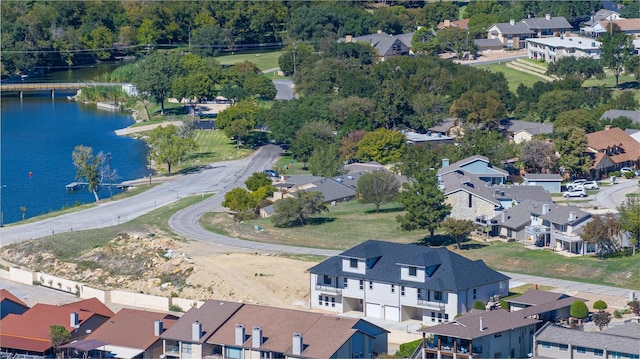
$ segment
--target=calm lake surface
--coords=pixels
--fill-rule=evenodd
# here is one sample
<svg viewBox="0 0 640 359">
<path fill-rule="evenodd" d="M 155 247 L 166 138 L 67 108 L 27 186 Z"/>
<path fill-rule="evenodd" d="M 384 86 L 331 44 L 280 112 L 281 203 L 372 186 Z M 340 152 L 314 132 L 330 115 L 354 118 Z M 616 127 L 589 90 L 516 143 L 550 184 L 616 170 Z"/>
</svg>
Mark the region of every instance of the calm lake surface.
<svg viewBox="0 0 640 359">
<path fill-rule="evenodd" d="M 76 145 L 92 146 L 95 155 L 99 152 L 111 153 L 111 167 L 117 171 L 117 176 L 113 179 L 114 183 L 147 176 L 148 171 L 146 163 L 147 147 L 143 141 L 115 135 L 114 130 L 129 126 L 134 122 L 130 114 L 96 109 L 96 105 L 83 105 L 67 99 L 65 94 L 59 94 L 52 100 L 48 95 L 17 97 L 3 96 L 1 100 L 0 131 L 0 201 L 4 224 L 22 220 L 23 208 L 26 219 L 80 203 L 89 203 L 94 201 L 93 195 L 85 187 L 74 191 L 66 191 L 65 185 L 75 181 L 75 170 L 71 155 Z M 99 191 L 100 198 L 108 198 L 110 194 L 107 186 Z M 119 192 L 114 188 L 114 194 Z"/>
</svg>

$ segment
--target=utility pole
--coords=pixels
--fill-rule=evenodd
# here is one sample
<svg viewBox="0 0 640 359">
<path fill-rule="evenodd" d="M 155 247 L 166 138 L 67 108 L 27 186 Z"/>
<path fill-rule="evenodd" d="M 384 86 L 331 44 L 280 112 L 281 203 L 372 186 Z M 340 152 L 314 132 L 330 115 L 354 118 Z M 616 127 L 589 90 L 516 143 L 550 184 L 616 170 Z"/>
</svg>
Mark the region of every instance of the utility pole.
<svg viewBox="0 0 640 359">
<path fill-rule="evenodd" d="M 108 169 L 109 184 L 110 200 L 112 200 L 112 181 L 111 162 L 111 152 L 107 153 Z"/>
<path fill-rule="evenodd" d="M 295 78 L 296 72 L 296 55 L 297 45 L 295 41 L 293 44 L 294 45 L 293 52 L 293 75 Z"/>
</svg>

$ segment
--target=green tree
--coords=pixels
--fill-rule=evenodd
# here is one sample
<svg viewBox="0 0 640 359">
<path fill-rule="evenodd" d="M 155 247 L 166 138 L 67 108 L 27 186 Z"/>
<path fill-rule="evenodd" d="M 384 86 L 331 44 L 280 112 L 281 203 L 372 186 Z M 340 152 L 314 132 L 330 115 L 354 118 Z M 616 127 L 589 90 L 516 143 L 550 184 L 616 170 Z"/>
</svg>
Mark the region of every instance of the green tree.
<svg viewBox="0 0 640 359">
<path fill-rule="evenodd" d="M 577 58 L 573 56 L 566 56 L 553 63 L 549 64 L 547 72 L 548 75 L 554 75 L 561 78 L 573 77 L 582 83 L 593 76 L 599 79 L 603 79 L 605 76 L 602 65 L 599 60 L 588 57 Z"/>
<path fill-rule="evenodd" d="M 441 49 L 454 53 L 457 58 L 461 58 L 464 52 L 469 51 L 475 46 L 473 41 L 469 38 L 465 29 L 454 27 L 448 27 L 437 31 L 436 38 Z"/>
<path fill-rule="evenodd" d="M 152 19 L 144 19 L 138 29 L 137 36 L 137 40 L 139 44 L 146 45 L 156 45 L 159 35 L 158 30 L 155 25 Z"/>
<path fill-rule="evenodd" d="M 498 128 L 500 119 L 506 116 L 506 109 L 498 93 L 494 91 L 483 92 L 469 91 L 462 94 L 458 99 L 454 100 L 450 108 L 450 114 L 457 117 L 465 120 L 465 126 L 476 126 L 490 130 Z"/>
<path fill-rule="evenodd" d="M 367 131 L 361 130 L 356 130 L 343 137 L 341 140 L 341 145 L 339 150 L 343 160 L 347 161 L 349 163 L 357 158 L 358 145 L 359 141 L 363 138 Z"/>
<path fill-rule="evenodd" d="M 458 249 L 462 249 L 461 248 L 462 241 L 468 237 L 470 233 L 472 233 L 475 228 L 473 221 L 469 220 L 461 220 L 448 217 L 443 221 L 440 225 L 444 230 L 447 235 L 451 236 L 455 239 L 456 243 Z"/>
<path fill-rule="evenodd" d="M 251 191 L 255 191 L 259 188 L 265 186 L 271 185 L 272 181 L 266 173 L 260 172 L 255 172 L 244 182 L 246 187 Z"/>
<path fill-rule="evenodd" d="M 256 126 L 255 116 L 258 109 L 254 100 L 243 100 L 220 112 L 216 121 L 217 128 L 224 130 L 225 134 L 230 137 L 235 137 L 238 148 L 241 144 L 243 139 L 248 135 L 249 131 Z"/>
<path fill-rule="evenodd" d="M 610 213 L 605 215 L 593 215 L 591 219 L 583 228 L 582 239 L 588 243 L 595 244 L 600 255 L 604 257 L 607 254 L 616 252 L 618 249 L 617 239 L 620 235 L 620 223 L 618 220 L 613 214 Z"/>
<path fill-rule="evenodd" d="M 101 177 L 104 156 L 101 151 L 98 155 L 93 155 L 93 148 L 86 146 L 80 145 L 75 147 L 72 156 L 73 163 L 76 169 L 76 178 L 78 181 L 87 183 L 87 187 L 94 195 L 96 202 L 99 201 L 98 193 L 101 183 L 102 178 Z"/>
<path fill-rule="evenodd" d="M 620 228 L 630 234 L 630 238 L 633 249 L 633 255 L 635 255 L 638 246 L 640 242 L 640 199 L 637 197 L 628 197 L 621 205 L 617 207 L 620 217 Z"/>
<path fill-rule="evenodd" d="M 229 33 L 216 24 L 207 24 L 194 30 L 191 40 L 191 46 L 190 46 L 194 53 L 204 57 L 213 57 L 218 55 L 227 45 L 230 40 Z"/>
<path fill-rule="evenodd" d="M 309 43 L 304 42 L 296 43 L 298 42 L 286 46 L 278 60 L 278 64 L 281 70 L 287 75 L 292 75 L 294 70 L 294 56 L 295 58 L 295 64 L 296 72 L 302 67 L 318 59 L 318 55 L 314 55 L 314 47 Z"/>
<path fill-rule="evenodd" d="M 339 149 L 337 145 L 333 143 L 328 143 L 330 144 L 315 147 L 309 159 L 309 169 L 312 175 L 324 177 L 332 177 L 343 173 L 343 162 L 341 159 Z"/>
<path fill-rule="evenodd" d="M 573 176 L 577 177 L 589 172 L 589 168 L 591 164 L 589 156 L 584 156 L 583 152 L 586 148 L 587 143 L 585 131 L 583 129 L 574 127 L 564 127 L 555 133 L 556 138 L 554 142 L 554 145 L 559 155 L 558 166 Z"/>
<path fill-rule="evenodd" d="M 598 301 L 594 302 L 593 307 L 595 309 L 601 311 L 602 311 L 608 308 L 607 303 L 602 300 L 596 300 Z"/>
<path fill-rule="evenodd" d="M 613 72 L 616 79 L 616 87 L 619 87 L 619 75 L 627 69 L 632 72 L 631 67 L 636 56 L 635 51 L 631 37 L 623 32 L 615 32 L 599 37 L 602 43 L 600 48 L 601 52 L 600 58 L 603 64 Z"/>
<path fill-rule="evenodd" d="M 573 318 L 582 319 L 586 318 L 589 314 L 589 311 L 586 305 L 583 301 L 577 300 L 572 303 L 572 304 L 570 308 L 570 314 Z"/>
<path fill-rule="evenodd" d="M 555 90 L 546 92 L 539 96 L 539 101 L 534 105 L 537 112 L 544 121 L 554 121 L 557 115 L 565 111 L 573 110 L 581 107 L 583 98 L 578 91 L 568 90 Z"/>
<path fill-rule="evenodd" d="M 323 212 L 328 212 L 328 208 L 324 204 L 324 198 L 321 192 L 296 191 L 292 197 L 282 199 L 274 203 L 274 213 L 271 218 L 273 223 L 277 226 L 289 226 L 296 222 L 302 226 L 306 225 L 310 216 L 316 214 Z"/>
<path fill-rule="evenodd" d="M 169 125 L 165 127 L 160 126 L 151 131 L 147 141 L 150 147 L 149 156 L 150 160 L 167 165 L 167 171 L 170 175 L 173 164 L 180 162 L 190 151 L 194 150 L 196 145 L 194 139 L 189 137 L 185 138 L 180 136 L 178 127 L 174 125 Z"/>
<path fill-rule="evenodd" d="M 415 31 L 411 41 L 412 47 L 412 51 L 417 54 L 433 55 L 437 54 L 439 47 L 439 43 L 437 38 L 431 29 L 426 27 L 424 27 Z"/>
<path fill-rule="evenodd" d="M 331 144 L 335 141 L 333 126 L 326 121 L 312 121 L 305 124 L 296 132 L 295 137 L 291 145 L 290 150 L 295 160 L 302 162 L 305 168 L 311 156 L 316 149 Z"/>
<path fill-rule="evenodd" d="M 438 182 L 435 170 L 426 170 L 411 178 L 409 183 L 403 183 L 403 188 L 398 197 L 398 202 L 402 204 L 406 210 L 406 214 L 395 217 L 400 224 L 401 228 L 408 231 L 423 229 L 429 230 L 432 239 L 435 231 L 439 225 L 451 212 L 451 206 L 444 202 L 445 197 L 443 192 L 438 187 Z"/>
<path fill-rule="evenodd" d="M 555 153 L 555 149 L 553 144 L 547 141 L 539 140 L 524 141 L 520 146 L 520 154 L 519 158 L 525 170 L 529 173 L 543 173 L 543 170 L 551 170 L 553 173 L 557 168 L 557 157 Z"/>
<path fill-rule="evenodd" d="M 59 347 L 70 342 L 72 338 L 71 334 L 66 330 L 64 326 L 60 325 L 52 325 L 49 329 L 49 336 L 51 345 L 57 353 L 59 348 Z"/>
<path fill-rule="evenodd" d="M 597 120 L 594 118 L 593 111 L 589 111 L 581 108 L 581 109 L 570 110 L 559 113 L 556 118 L 553 124 L 553 128 L 557 131 L 562 128 L 571 127 L 576 127 L 584 129 L 586 133 L 591 133 L 596 131 L 597 124 Z"/>
<path fill-rule="evenodd" d="M 225 194 L 222 206 L 226 207 L 233 211 L 237 211 L 241 212 L 256 208 L 259 202 L 252 196 L 250 192 L 245 189 L 240 187 L 237 187 L 225 193 Z"/>
<path fill-rule="evenodd" d="M 399 160 L 403 154 L 406 148 L 406 139 L 405 135 L 398 131 L 391 130 L 384 128 L 378 128 L 377 130 L 366 133 L 362 139 L 358 143 L 358 148 L 357 157 L 364 162 L 373 160 L 383 164 L 393 163 Z"/>
<path fill-rule="evenodd" d="M 596 324 L 600 330 L 601 330 L 606 327 L 609 323 L 611 319 L 612 315 L 609 313 L 605 311 L 598 311 L 600 312 L 593 313 L 593 318 L 594 324 Z"/>
<path fill-rule="evenodd" d="M 422 10 L 428 22 L 424 25 L 435 28 L 441 22 L 445 20 L 454 20 L 458 19 L 458 13 L 459 9 L 456 3 L 447 1 L 439 1 L 435 2 L 426 2 Z"/>
<path fill-rule="evenodd" d="M 164 53 L 156 52 L 142 60 L 132 80 L 133 83 L 141 93 L 147 93 L 154 97 L 156 101 L 161 104 L 161 114 L 164 114 L 164 100 L 171 95 L 173 82 L 177 79 L 181 71 L 179 54 L 172 52 L 166 52 Z"/>
<path fill-rule="evenodd" d="M 373 203 L 378 214 L 381 204 L 393 201 L 399 196 L 400 184 L 396 175 L 390 171 L 382 169 L 365 173 L 359 178 L 356 191 L 358 199 L 361 203 Z"/>
<path fill-rule="evenodd" d="M 473 304 L 473 309 L 482 310 L 486 310 L 486 307 L 484 302 L 480 300 L 475 300 Z"/>
</svg>

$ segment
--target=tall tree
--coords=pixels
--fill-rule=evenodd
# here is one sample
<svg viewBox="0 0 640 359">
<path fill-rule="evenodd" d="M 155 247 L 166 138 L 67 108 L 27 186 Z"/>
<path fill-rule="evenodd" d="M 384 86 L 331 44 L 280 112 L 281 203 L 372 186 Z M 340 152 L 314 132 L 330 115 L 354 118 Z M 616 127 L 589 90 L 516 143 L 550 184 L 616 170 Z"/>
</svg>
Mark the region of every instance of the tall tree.
<svg viewBox="0 0 640 359">
<path fill-rule="evenodd" d="M 640 199 L 637 197 L 628 197 L 617 209 L 620 215 L 620 227 L 629 233 L 632 246 L 633 246 L 633 255 L 635 255 L 638 246 L 640 242 Z"/>
<path fill-rule="evenodd" d="M 573 56 L 566 56 L 553 63 L 549 64 L 547 72 L 548 75 L 554 75 L 561 78 L 573 77 L 582 83 L 593 76 L 599 79 L 603 79 L 605 75 L 602 64 L 599 60 L 588 57 L 577 58 Z"/>
<path fill-rule="evenodd" d="M 174 125 L 170 125 L 165 127 L 160 126 L 152 130 L 148 138 L 148 143 L 151 148 L 149 152 L 149 156 L 150 160 L 167 165 L 167 171 L 170 175 L 173 164 L 180 162 L 188 153 L 194 149 L 196 145 L 194 139 L 190 137 L 185 138 L 180 136 L 178 127 Z"/>
<path fill-rule="evenodd" d="M 132 81 L 140 92 L 144 92 L 148 93 L 155 98 L 156 102 L 161 103 L 161 114 L 164 114 L 164 102 L 166 98 L 171 96 L 173 83 L 178 77 L 182 70 L 180 63 L 180 54 L 173 52 L 155 52 L 142 60 Z"/>
<path fill-rule="evenodd" d="M 393 201 L 397 198 L 400 188 L 400 184 L 395 173 L 390 171 L 382 169 L 366 173 L 361 176 L 358 181 L 356 190 L 358 198 L 361 203 L 373 203 L 378 214 L 381 204 Z"/>
<path fill-rule="evenodd" d="M 569 173 L 574 177 L 583 175 L 588 173 L 591 162 L 590 157 L 584 155 L 587 143 L 585 130 L 577 127 L 565 127 L 555 132 L 554 146 L 559 154 L 558 165 L 560 168 Z"/>
<path fill-rule="evenodd" d="M 523 143 L 521 146 L 521 151 L 520 160 L 521 160 L 525 170 L 530 173 L 543 173 L 544 170 L 554 171 L 557 167 L 557 158 L 553 144 L 547 141 L 539 140 L 532 140 Z"/>
<path fill-rule="evenodd" d="M 224 130 L 225 134 L 230 137 L 235 137 L 238 148 L 241 144 L 243 139 L 248 135 L 249 131 L 256 126 L 255 116 L 258 109 L 257 105 L 253 99 L 249 100 L 244 100 L 236 103 L 232 106 L 220 112 L 216 121 L 217 128 Z"/>
<path fill-rule="evenodd" d="M 464 119 L 466 126 L 474 127 L 478 127 L 491 130 L 498 128 L 499 122 L 506 114 L 506 109 L 497 92 L 493 91 L 483 92 L 469 91 L 464 93 L 458 99 L 454 100 L 450 108 L 451 115 Z"/>
<path fill-rule="evenodd" d="M 316 214 L 323 212 L 328 212 L 328 208 L 324 204 L 324 198 L 321 192 L 296 191 L 293 197 L 284 198 L 274 203 L 274 213 L 272 217 L 272 222 L 277 226 L 287 226 L 297 222 L 302 226 L 306 225 L 310 216 Z"/>
<path fill-rule="evenodd" d="M 440 225 L 444 230 L 446 234 L 453 237 L 456 242 L 457 249 L 461 249 L 462 241 L 466 238 L 472 233 L 475 228 L 475 224 L 470 220 L 461 220 L 448 217 L 443 221 Z"/>
<path fill-rule="evenodd" d="M 343 173 L 343 162 L 341 158 L 338 146 L 333 143 L 328 143 L 328 144 L 315 147 L 309 159 L 309 169 L 314 176 L 328 177 L 332 177 Z"/>
<path fill-rule="evenodd" d="M 314 121 L 304 124 L 300 130 L 296 132 L 295 138 L 292 143 L 290 150 L 296 160 L 303 162 L 305 168 L 311 156 L 317 148 L 331 144 L 335 141 L 334 133 L 334 129 L 332 125 L 325 121 Z"/>
<path fill-rule="evenodd" d="M 594 215 L 589 222 L 585 225 L 581 236 L 586 242 L 597 246 L 597 250 L 601 256 L 615 252 L 619 250 L 618 240 L 621 228 L 620 223 L 616 217 L 610 213 L 605 215 Z"/>
<path fill-rule="evenodd" d="M 104 156 L 101 151 L 98 155 L 93 155 L 93 148 L 86 146 L 80 145 L 75 147 L 72 156 L 73 163 L 76 169 L 76 179 L 81 182 L 86 181 L 87 187 L 94 195 L 96 202 L 99 202 L 98 192 L 102 180 L 101 176 L 102 172 L 102 168 L 104 161 Z"/>
<path fill-rule="evenodd" d="M 434 233 L 441 223 L 451 212 L 451 206 L 443 201 L 445 200 L 444 192 L 439 189 L 439 185 L 436 174 L 436 170 L 429 170 L 417 174 L 415 177 L 410 178 L 410 182 L 403 184 L 403 188 L 398 197 L 398 202 L 402 204 L 406 210 L 406 214 L 395 217 L 403 230 L 411 231 L 414 230 L 425 229 L 429 231 L 432 239 L 434 237 Z"/>
<path fill-rule="evenodd" d="M 406 136 L 399 131 L 390 130 L 385 128 L 378 128 L 377 130 L 366 133 L 362 139 L 358 143 L 358 148 L 357 157 L 361 160 L 366 162 L 371 160 L 376 161 L 382 164 L 386 164 L 395 162 L 399 160 L 403 154 L 406 148 Z"/>
<path fill-rule="evenodd" d="M 71 334 L 66 330 L 64 326 L 60 325 L 52 325 L 49 329 L 49 336 L 51 345 L 57 353 L 60 347 L 65 344 L 70 343 L 72 338 Z"/>
<path fill-rule="evenodd" d="M 616 87 L 619 86 L 619 77 L 621 73 L 627 70 L 631 72 L 635 54 L 635 47 L 630 36 L 623 32 L 613 32 L 600 37 L 601 43 L 601 53 L 600 57 L 603 64 L 611 70 L 612 70 L 616 79 Z"/>
</svg>

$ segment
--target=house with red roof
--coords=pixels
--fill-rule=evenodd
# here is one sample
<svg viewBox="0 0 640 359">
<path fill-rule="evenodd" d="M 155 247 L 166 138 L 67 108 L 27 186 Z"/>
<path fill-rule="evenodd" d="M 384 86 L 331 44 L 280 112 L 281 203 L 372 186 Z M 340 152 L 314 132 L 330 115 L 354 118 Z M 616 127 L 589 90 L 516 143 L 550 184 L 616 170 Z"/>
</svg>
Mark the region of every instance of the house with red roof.
<svg viewBox="0 0 640 359">
<path fill-rule="evenodd" d="M 20 315 L 30 308 L 22 301 L 6 289 L 0 289 L 0 320 L 9 314 L 15 314 Z"/>
<path fill-rule="evenodd" d="M 50 336 L 50 327 L 54 325 L 62 325 L 71 335 L 72 340 L 82 339 L 112 317 L 114 313 L 96 298 L 93 298 L 58 306 L 45 304 L 38 304 L 21 314 L 9 314 L 0 321 L 0 347 L 2 351 L 17 354 L 27 354 L 44 356 L 55 354 L 55 349 L 51 347 Z"/>
<path fill-rule="evenodd" d="M 587 148 L 585 153 L 590 156 L 593 162 L 590 168 L 590 172 L 592 177 L 597 179 L 606 178 L 610 172 L 614 172 L 624 167 L 628 167 L 637 169 L 640 161 L 640 143 L 620 128 L 611 128 L 607 126 L 604 130 L 587 134 Z"/>
</svg>

